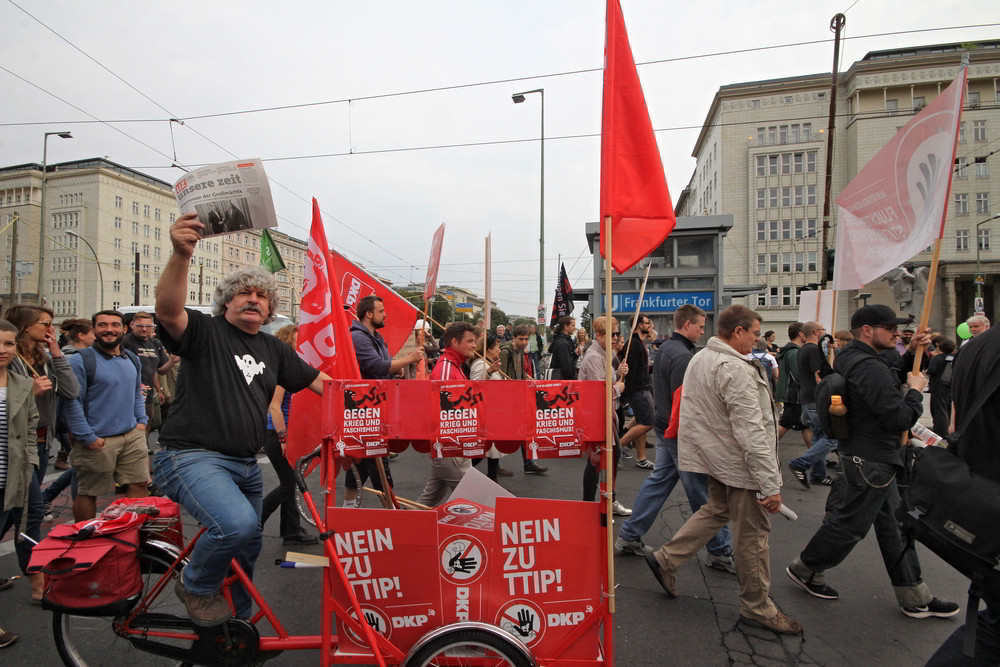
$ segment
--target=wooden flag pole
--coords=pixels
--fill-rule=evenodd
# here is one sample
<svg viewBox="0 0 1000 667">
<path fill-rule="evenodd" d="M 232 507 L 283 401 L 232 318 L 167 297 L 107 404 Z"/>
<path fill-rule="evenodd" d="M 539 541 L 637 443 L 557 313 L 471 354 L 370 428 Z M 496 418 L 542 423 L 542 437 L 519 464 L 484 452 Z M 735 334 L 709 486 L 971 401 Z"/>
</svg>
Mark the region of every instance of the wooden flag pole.
<svg viewBox="0 0 1000 667">
<path fill-rule="evenodd" d="M 614 372 L 612 366 L 613 345 L 612 340 L 612 278 L 611 273 L 612 225 L 611 216 L 606 216 L 604 225 L 605 299 L 605 396 L 606 424 L 605 433 L 603 494 L 607 557 L 607 589 L 609 613 L 615 613 L 614 537 L 612 523 L 612 511 L 613 493 L 612 489 L 613 471 L 613 449 L 614 443 L 613 422 L 614 418 L 613 397 Z"/>
<path fill-rule="evenodd" d="M 642 302 L 644 298 L 644 293 L 646 288 L 651 266 L 651 261 L 647 266 L 644 278 L 641 287 L 634 315 L 632 319 L 631 327 L 628 333 L 628 341 L 626 346 L 624 358 L 627 360 L 629 353 L 632 342 L 632 333 L 635 329 L 641 309 Z"/>
<path fill-rule="evenodd" d="M 938 271 L 942 239 L 939 237 L 934 243 L 931 263 L 928 276 L 927 286 L 919 325 L 917 329 L 917 334 L 922 334 L 928 326 L 935 284 Z M 912 370 L 913 373 L 919 373 L 922 359 L 925 348 L 925 345 L 918 345 L 915 351 L 915 355 Z M 945 206 L 945 210 L 943 215 L 947 215 L 947 206 Z"/>
</svg>

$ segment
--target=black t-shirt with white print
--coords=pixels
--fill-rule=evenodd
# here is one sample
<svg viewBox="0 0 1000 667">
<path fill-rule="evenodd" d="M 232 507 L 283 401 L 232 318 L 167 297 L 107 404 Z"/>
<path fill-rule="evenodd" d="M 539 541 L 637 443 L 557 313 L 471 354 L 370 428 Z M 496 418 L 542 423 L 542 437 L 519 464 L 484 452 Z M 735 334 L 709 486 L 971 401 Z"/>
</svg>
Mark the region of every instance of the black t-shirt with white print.
<svg viewBox="0 0 1000 667">
<path fill-rule="evenodd" d="M 159 443 L 169 449 L 204 449 L 238 457 L 253 457 L 264 443 L 267 409 L 277 384 L 292 393 L 308 388 L 319 372 L 301 360 L 289 345 L 266 333 L 249 334 L 232 325 L 221 316 L 213 317 L 188 309 L 188 325 L 180 340 L 174 340 L 163 327 L 159 326 L 159 336 L 168 351 L 182 357 L 175 402 L 162 428 Z"/>
</svg>

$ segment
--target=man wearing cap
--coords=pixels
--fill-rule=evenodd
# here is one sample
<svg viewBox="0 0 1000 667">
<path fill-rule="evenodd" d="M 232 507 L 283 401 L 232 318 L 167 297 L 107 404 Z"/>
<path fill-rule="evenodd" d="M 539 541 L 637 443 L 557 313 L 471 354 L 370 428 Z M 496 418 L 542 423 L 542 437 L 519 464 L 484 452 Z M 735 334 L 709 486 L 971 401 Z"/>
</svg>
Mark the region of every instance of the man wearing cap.
<svg viewBox="0 0 1000 667">
<path fill-rule="evenodd" d="M 927 382 L 921 373 L 907 373 L 904 380 L 909 389 L 904 396 L 899 390 L 901 380 L 880 355 L 881 351 L 894 349 L 900 326 L 911 321 L 897 316 L 887 305 L 870 305 L 857 310 L 850 321 L 854 338 L 835 359 L 835 370 L 843 374 L 847 365 L 856 362 L 845 376 L 849 438 L 838 440 L 844 476 L 839 496 L 832 503 L 827 518 L 799 556 L 786 569 L 786 575 L 814 597 L 831 600 L 839 598 L 837 592 L 825 583 L 825 571 L 841 563 L 874 526 L 876 538 L 901 611 L 912 618 L 949 617 L 958 613 L 959 605 L 936 599 L 921 578 L 920 566 L 914 546 L 903 539 L 895 516 L 900 500 L 896 477 L 903 465 L 899 436 L 916 422 L 922 411 L 922 390 Z M 929 340 L 927 333 L 912 336 L 911 347 L 902 361 L 912 367 L 913 349 Z"/>
</svg>

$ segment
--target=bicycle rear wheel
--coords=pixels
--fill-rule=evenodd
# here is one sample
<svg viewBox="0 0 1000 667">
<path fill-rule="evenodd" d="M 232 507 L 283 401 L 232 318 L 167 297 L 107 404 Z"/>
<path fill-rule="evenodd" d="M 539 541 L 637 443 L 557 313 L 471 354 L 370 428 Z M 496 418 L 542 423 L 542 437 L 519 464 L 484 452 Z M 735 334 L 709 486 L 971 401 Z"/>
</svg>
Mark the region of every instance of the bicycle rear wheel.
<svg viewBox="0 0 1000 667">
<path fill-rule="evenodd" d="M 53 630 L 56 647 L 65 665 L 69 667 L 95 667 L 105 665 L 119 667 L 160 667 L 192 664 L 146 653 L 137 648 L 127 639 L 116 634 L 113 625 L 115 617 L 76 616 L 59 612 L 53 612 Z M 175 562 L 175 556 L 160 548 L 143 546 L 139 554 L 142 582 L 143 597 L 161 576 Z M 186 617 L 186 609 L 173 593 L 172 577 L 171 582 L 149 606 L 149 613 L 167 614 Z M 191 642 L 178 641 L 180 645 L 190 646 Z"/>
</svg>

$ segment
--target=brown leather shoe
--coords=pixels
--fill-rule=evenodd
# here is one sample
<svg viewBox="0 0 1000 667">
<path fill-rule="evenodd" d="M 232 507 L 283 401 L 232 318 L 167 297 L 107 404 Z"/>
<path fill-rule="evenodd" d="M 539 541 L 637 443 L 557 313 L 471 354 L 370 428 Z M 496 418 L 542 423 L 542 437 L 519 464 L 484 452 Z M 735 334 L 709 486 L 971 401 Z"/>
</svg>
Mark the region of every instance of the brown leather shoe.
<svg viewBox="0 0 1000 667">
<path fill-rule="evenodd" d="M 646 562 L 653 574 L 653 575 L 670 598 L 676 598 L 676 588 L 675 575 L 664 572 L 654 554 L 651 553 L 644 556 Z"/>
<path fill-rule="evenodd" d="M 779 634 L 798 634 L 802 632 L 802 624 L 796 620 L 789 617 L 779 610 L 776 615 L 767 619 L 747 617 L 741 613 L 740 620 L 746 624 L 751 626 L 769 630 Z"/>
<path fill-rule="evenodd" d="M 0 648 L 3 648 L 9 646 L 18 640 L 18 635 L 7 631 L 5 631 L 0 628 Z"/>
<path fill-rule="evenodd" d="M 220 594 L 208 596 L 201 596 L 190 593 L 184 588 L 182 572 L 178 574 L 175 586 L 175 592 L 178 598 L 184 603 L 192 622 L 196 625 L 203 627 L 210 627 L 223 624 L 231 618 L 231 612 L 225 598 Z"/>
</svg>

